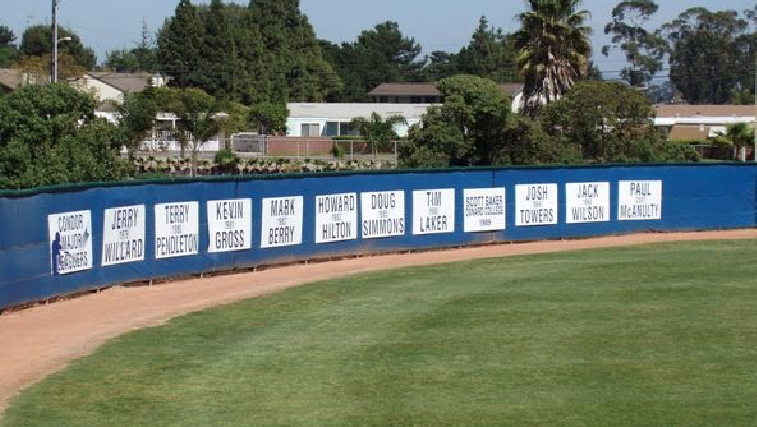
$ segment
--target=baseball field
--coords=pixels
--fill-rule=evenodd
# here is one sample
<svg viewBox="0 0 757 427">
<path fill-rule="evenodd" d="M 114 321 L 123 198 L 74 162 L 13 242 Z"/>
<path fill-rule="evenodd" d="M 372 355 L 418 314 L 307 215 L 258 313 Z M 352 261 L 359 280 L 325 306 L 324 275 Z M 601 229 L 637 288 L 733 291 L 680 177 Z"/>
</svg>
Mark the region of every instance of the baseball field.
<svg viewBox="0 0 757 427">
<path fill-rule="evenodd" d="M 124 334 L 12 398 L 0 426 L 577 426 L 755 426 L 757 410 L 757 240 L 716 240 L 671 243 L 466 261 L 348 276 L 303 286 L 179 317 L 161 325 Z"/>
</svg>

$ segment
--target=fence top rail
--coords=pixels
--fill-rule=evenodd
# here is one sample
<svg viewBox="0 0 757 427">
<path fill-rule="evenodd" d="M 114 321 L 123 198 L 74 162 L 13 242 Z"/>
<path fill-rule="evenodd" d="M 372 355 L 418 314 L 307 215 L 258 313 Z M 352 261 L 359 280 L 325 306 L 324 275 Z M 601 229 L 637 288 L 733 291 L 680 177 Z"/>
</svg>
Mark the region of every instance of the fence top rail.
<svg viewBox="0 0 757 427">
<path fill-rule="evenodd" d="M 130 187 L 159 184 L 163 185 L 197 183 L 230 182 L 241 181 L 322 178 L 340 176 L 369 175 L 390 175 L 414 173 L 419 174 L 432 174 L 452 172 L 479 171 L 534 170 L 583 169 L 633 168 L 648 167 L 703 167 L 726 166 L 755 167 L 756 163 L 747 163 L 735 161 L 721 161 L 715 162 L 682 163 L 678 162 L 668 163 L 634 163 L 559 165 L 500 166 L 496 167 L 487 166 L 479 167 L 470 166 L 434 169 L 402 169 L 380 170 L 356 170 L 302 173 L 230 175 L 211 177 L 203 177 L 191 178 L 185 177 L 150 179 L 135 179 L 114 181 L 71 183 L 49 186 L 24 189 L 0 189 L 0 198 L 21 198 L 44 194 L 74 192 L 97 188 Z"/>
</svg>

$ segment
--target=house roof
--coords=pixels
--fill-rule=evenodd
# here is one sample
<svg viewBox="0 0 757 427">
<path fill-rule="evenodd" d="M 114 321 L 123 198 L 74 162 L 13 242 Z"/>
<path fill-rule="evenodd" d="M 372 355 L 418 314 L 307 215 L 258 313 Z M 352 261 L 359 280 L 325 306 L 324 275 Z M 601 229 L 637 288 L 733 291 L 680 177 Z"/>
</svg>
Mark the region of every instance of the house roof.
<svg viewBox="0 0 757 427">
<path fill-rule="evenodd" d="M 717 117 L 724 118 L 755 117 L 757 109 L 754 105 L 677 105 L 661 104 L 654 106 L 658 118 L 700 118 L 698 117 L 713 118 Z"/>
<path fill-rule="evenodd" d="M 419 83 L 383 83 L 367 94 L 370 96 L 440 96 L 441 94 L 437 87 L 437 83 L 433 82 L 421 82 Z M 510 95 L 522 91 L 524 85 L 521 83 L 505 83 L 499 85 L 506 94 Z"/>
<path fill-rule="evenodd" d="M 289 103 L 287 107 L 290 119 L 317 119 L 340 120 L 348 121 L 360 117 L 369 118 L 374 112 L 380 115 L 384 118 L 395 116 L 401 116 L 407 119 L 420 119 L 427 111 L 431 104 L 372 104 L 368 103 L 362 104 L 318 103 Z"/>
<path fill-rule="evenodd" d="M 21 85 L 23 80 L 22 75 L 22 71 L 18 69 L 0 68 L 0 85 L 9 89 L 14 90 Z"/>
<path fill-rule="evenodd" d="M 700 141 L 707 140 L 710 135 L 710 126 L 684 126 L 678 125 L 672 127 L 669 137 L 669 140 L 674 141 Z"/>
<path fill-rule="evenodd" d="M 131 73 L 107 72 L 89 72 L 88 75 L 93 78 L 109 85 L 124 93 L 135 92 L 140 92 L 148 86 L 148 82 L 153 76 L 153 74 L 145 72 Z"/>
</svg>

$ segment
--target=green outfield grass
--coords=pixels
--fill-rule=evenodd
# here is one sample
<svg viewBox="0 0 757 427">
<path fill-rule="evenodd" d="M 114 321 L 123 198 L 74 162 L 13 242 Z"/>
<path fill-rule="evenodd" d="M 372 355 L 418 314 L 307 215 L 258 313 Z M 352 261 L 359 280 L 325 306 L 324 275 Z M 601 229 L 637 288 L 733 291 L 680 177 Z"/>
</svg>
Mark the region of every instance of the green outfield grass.
<svg viewBox="0 0 757 427">
<path fill-rule="evenodd" d="M 467 262 L 355 276 L 311 285 L 182 317 L 162 326 L 129 333 L 22 393 L 7 410 L 2 426 L 383 426 L 687 426 L 757 426 L 757 241 L 720 241 L 670 244 Z"/>
</svg>

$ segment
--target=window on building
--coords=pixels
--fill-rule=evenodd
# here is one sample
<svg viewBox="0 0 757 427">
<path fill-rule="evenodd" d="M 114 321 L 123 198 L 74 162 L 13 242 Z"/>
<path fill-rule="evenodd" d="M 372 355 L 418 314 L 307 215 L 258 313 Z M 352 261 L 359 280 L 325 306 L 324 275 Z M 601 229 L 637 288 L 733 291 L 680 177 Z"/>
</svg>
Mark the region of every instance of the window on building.
<svg viewBox="0 0 757 427">
<path fill-rule="evenodd" d="M 344 123 L 340 123 L 340 133 L 339 131 L 340 136 L 359 136 L 359 133 L 357 129 L 352 124 L 347 122 L 342 122 Z"/>
<path fill-rule="evenodd" d="M 340 136 L 339 135 L 339 131 L 340 123 L 338 122 L 327 122 L 326 125 L 325 136 L 330 137 Z"/>
<path fill-rule="evenodd" d="M 399 104 L 401 102 L 400 97 L 401 96 L 395 96 L 394 98 L 394 102 L 395 104 Z"/>
<path fill-rule="evenodd" d="M 311 123 L 309 124 L 301 124 L 301 137 L 320 137 L 320 125 L 316 123 Z"/>
<path fill-rule="evenodd" d="M 420 96 L 411 96 L 411 100 L 410 103 L 413 104 L 418 104 L 422 103 L 422 97 Z"/>
<path fill-rule="evenodd" d="M 386 96 L 380 96 L 379 99 L 379 103 L 388 103 L 388 97 Z"/>
<path fill-rule="evenodd" d="M 427 104 L 431 104 L 438 103 L 438 98 L 435 96 L 426 96 L 424 102 Z"/>
</svg>

